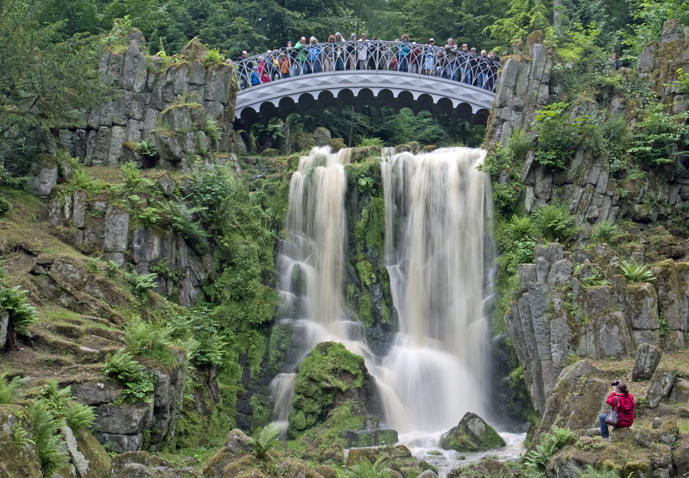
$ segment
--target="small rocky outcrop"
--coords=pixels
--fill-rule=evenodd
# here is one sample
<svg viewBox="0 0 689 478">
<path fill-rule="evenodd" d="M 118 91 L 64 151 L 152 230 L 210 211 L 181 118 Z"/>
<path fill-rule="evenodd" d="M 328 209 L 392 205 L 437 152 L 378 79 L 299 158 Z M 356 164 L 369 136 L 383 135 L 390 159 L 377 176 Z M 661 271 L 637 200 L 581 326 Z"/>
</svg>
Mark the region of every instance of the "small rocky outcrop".
<svg viewBox="0 0 689 478">
<path fill-rule="evenodd" d="M 467 412 L 456 427 L 452 428 L 441 437 L 441 446 L 447 450 L 455 450 L 461 452 L 472 452 L 485 451 L 506 446 L 505 442 L 495 430 L 495 429 L 474 413 Z"/>
<path fill-rule="evenodd" d="M 35 445 L 29 441 L 22 445 L 15 444 L 14 435 L 17 427 L 23 427 L 26 431 L 31 429 L 30 424 L 25 417 L 26 415 L 25 411 L 22 407 L 15 405 L 0 405 L 0 476 L 15 477 L 38 478 L 42 478 L 37 451 Z M 26 436 L 30 441 L 30 435 Z"/>
<path fill-rule="evenodd" d="M 365 404 L 373 395 L 372 380 L 364 364 L 364 359 L 347 351 L 343 344 L 326 342 L 316 346 L 298 367 L 292 402 L 292 410 L 289 416 L 289 433 L 296 434 L 323 422 L 330 411 L 348 401 L 360 404 L 361 409 L 365 409 Z"/>
</svg>

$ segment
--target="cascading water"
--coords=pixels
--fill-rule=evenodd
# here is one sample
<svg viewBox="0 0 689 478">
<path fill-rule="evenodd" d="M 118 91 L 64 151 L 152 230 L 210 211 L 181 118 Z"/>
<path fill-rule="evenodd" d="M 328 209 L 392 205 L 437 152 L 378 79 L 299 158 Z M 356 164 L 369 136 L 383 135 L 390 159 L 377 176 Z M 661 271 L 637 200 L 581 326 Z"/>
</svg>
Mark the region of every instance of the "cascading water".
<svg viewBox="0 0 689 478">
<path fill-rule="evenodd" d="M 492 216 L 487 176 L 475 169 L 485 158 L 485 151 L 465 148 L 451 148 L 420 155 L 402 153 L 381 164 L 384 185 L 386 220 L 385 251 L 393 301 L 400 318 L 400 331 L 390 353 L 382 362 L 392 379 L 389 385 L 404 406 L 406 413 L 385 416 L 389 425 L 403 433 L 412 431 L 435 432 L 445 431 L 456 424 L 466 411 L 485 414 L 483 387 L 486 358 L 486 330 L 482 307 L 484 295 L 484 268 L 483 245 L 487 221 Z"/>
<path fill-rule="evenodd" d="M 370 373 L 374 376 L 385 412 L 384 423 L 402 433 L 415 431 L 440 433 L 455 425 L 467 410 L 484 413 L 481 377 L 486 360 L 484 354 L 485 334 L 482 310 L 483 290 L 483 236 L 490 206 L 486 176 L 474 168 L 485 158 L 485 151 L 462 148 L 445 149 L 417 156 L 406 153 L 394 156 L 387 150 L 381 165 L 384 183 L 386 218 L 386 261 L 390 275 L 393 300 L 400 317 L 400 330 L 388 356 L 377 362 L 367 345 L 363 325 L 353 320 L 343 304 L 342 291 L 346 221 L 344 201 L 347 181 L 344 166 L 349 160 L 350 149 L 332 155 L 327 148 L 315 148 L 309 156 L 303 158 L 291 179 L 287 220 L 290 236 L 284 243 L 278 258 L 284 304 L 281 320 L 291 322 L 297 330 L 304 355 L 316 344 L 328 340 L 340 341 L 351 351 L 364 357 Z M 272 383 L 276 419 L 286 424 L 289 413 L 294 374 L 279 374 Z"/>
</svg>

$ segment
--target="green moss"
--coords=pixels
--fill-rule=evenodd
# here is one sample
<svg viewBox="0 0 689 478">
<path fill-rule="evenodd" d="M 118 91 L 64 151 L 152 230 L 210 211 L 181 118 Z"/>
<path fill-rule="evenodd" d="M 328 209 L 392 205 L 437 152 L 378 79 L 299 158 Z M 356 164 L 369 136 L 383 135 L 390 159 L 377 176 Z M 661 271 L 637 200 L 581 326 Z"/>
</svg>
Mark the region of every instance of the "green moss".
<svg viewBox="0 0 689 478">
<path fill-rule="evenodd" d="M 358 413 L 361 405 L 347 400 L 343 405 L 332 410 L 327 416 L 324 422 L 303 432 L 298 434 L 296 440 L 288 443 L 290 448 L 301 449 L 312 443 L 318 443 L 324 446 L 331 446 L 339 444 L 345 449 L 347 446 L 347 442 L 339 433 L 344 430 L 358 430 L 363 429 L 366 425 L 366 417 Z"/>
<path fill-rule="evenodd" d="M 294 328 L 289 324 L 277 323 L 272 330 L 268 350 L 268 374 L 273 377 L 282 371 L 286 362 L 289 362 L 289 358 L 292 351 L 289 347 L 294 335 Z"/>
<path fill-rule="evenodd" d="M 373 283 L 375 279 L 372 267 L 369 261 L 367 260 L 365 255 L 359 255 L 360 260 L 356 264 L 356 268 L 363 288 L 367 288 Z"/>
<path fill-rule="evenodd" d="M 356 222 L 355 231 L 357 242 L 364 242 L 366 250 L 375 249 L 376 254 L 381 255 L 384 253 L 385 241 L 385 205 L 384 198 L 380 197 L 372 197 L 368 204 L 361 212 L 361 218 Z"/>
<path fill-rule="evenodd" d="M 292 434 L 303 431 L 321 422 L 332 408 L 333 398 L 336 391 L 345 392 L 352 388 L 362 388 L 366 385 L 364 359 L 348 351 L 341 343 L 326 342 L 315 347 L 299 366 L 296 377 L 292 404 L 293 408 L 289 417 L 289 429 Z"/>
<path fill-rule="evenodd" d="M 359 319 L 367 328 L 372 326 L 374 323 L 373 309 L 373 305 L 372 300 L 370 296 L 367 292 L 363 292 L 358 299 L 358 307 L 357 314 Z"/>
</svg>

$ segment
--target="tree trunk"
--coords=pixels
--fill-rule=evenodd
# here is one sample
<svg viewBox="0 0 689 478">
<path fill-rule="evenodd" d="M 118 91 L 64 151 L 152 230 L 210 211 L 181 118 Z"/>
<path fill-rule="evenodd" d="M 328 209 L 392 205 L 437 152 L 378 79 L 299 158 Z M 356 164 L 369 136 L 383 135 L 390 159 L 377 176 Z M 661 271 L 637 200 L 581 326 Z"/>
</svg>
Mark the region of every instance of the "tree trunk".
<svg viewBox="0 0 689 478">
<path fill-rule="evenodd" d="M 562 0 L 553 0 L 553 8 L 554 6 L 553 13 L 553 18 L 554 22 L 553 25 L 556 26 L 558 25 L 558 9 L 562 4 Z"/>
</svg>

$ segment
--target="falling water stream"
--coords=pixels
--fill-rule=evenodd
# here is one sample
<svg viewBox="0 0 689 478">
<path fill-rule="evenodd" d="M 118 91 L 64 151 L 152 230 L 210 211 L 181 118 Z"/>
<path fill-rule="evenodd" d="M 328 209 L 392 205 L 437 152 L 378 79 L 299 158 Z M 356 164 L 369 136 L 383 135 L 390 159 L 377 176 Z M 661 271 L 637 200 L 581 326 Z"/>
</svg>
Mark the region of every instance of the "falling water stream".
<svg viewBox="0 0 689 478">
<path fill-rule="evenodd" d="M 334 340 L 342 343 L 351 351 L 364 357 L 368 370 L 374 378 L 383 404 L 385 425 L 398 431 L 401 442 L 420 455 L 438 447 L 441 433 L 456 425 L 466 411 L 486 416 L 487 329 L 483 307 L 486 288 L 484 269 L 484 233 L 489 232 L 492 209 L 488 179 L 475 168 L 485 159 L 485 150 L 452 147 L 420 155 L 384 153 L 381 164 L 385 202 L 385 259 L 390 278 L 392 299 L 399 316 L 399 331 L 387 357 L 375 357 L 366 343 L 364 328 L 343 304 L 342 289 L 346 227 L 345 197 L 347 181 L 344 167 L 349 161 L 350 149 L 331 154 L 328 148 L 314 148 L 309 156 L 303 157 L 291 180 L 287 220 L 289 237 L 284 243 L 278 258 L 283 302 L 282 320 L 293 324 L 300 334 L 304 354 L 320 342 Z M 277 422 L 286 429 L 295 374 L 277 375 L 271 386 Z M 520 448 L 517 437 L 505 436 L 509 444 L 506 456 Z M 454 452 L 444 452 L 442 456 L 451 457 Z"/>
</svg>

